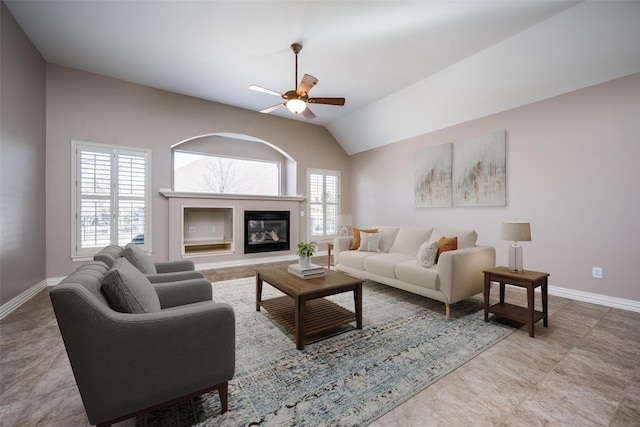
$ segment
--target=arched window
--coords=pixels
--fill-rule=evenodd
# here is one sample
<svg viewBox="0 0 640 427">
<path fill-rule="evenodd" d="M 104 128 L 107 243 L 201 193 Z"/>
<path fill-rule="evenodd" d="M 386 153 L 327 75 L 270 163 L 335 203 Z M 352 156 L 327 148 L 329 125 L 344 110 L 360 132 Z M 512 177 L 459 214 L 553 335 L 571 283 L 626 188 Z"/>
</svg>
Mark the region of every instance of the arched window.
<svg viewBox="0 0 640 427">
<path fill-rule="evenodd" d="M 172 150 L 173 160 L 173 187 L 175 191 L 213 193 L 268 195 L 273 196 L 295 194 L 295 162 L 285 153 L 268 143 L 245 135 L 229 134 L 215 134 L 193 138 L 175 145 Z"/>
</svg>

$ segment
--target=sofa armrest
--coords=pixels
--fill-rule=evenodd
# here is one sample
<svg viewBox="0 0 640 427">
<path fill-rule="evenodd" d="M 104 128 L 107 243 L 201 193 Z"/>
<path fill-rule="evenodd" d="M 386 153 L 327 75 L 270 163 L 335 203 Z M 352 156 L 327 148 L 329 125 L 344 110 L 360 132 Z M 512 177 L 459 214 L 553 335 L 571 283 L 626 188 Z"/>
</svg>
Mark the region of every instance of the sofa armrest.
<svg viewBox="0 0 640 427">
<path fill-rule="evenodd" d="M 484 284 L 484 277 L 483 270 L 489 269 L 495 267 L 495 248 L 487 246 L 477 246 L 475 247 L 443 252 L 440 256 L 438 260 L 437 268 L 439 284 L 439 288 L 448 298 L 450 303 L 454 303 L 461 300 L 466 299 L 476 294 L 483 292 Z"/>
<path fill-rule="evenodd" d="M 212 286 L 210 282 L 203 278 L 198 278 L 194 279 L 184 280 L 179 281 L 169 282 L 151 283 L 158 295 L 162 309 L 200 302 L 212 300 Z"/>
<path fill-rule="evenodd" d="M 158 283 L 194 279 L 203 279 L 205 278 L 204 274 L 200 271 L 196 270 L 190 270 L 186 271 L 178 271 L 162 273 L 152 274 L 144 274 L 151 283 Z"/>
<path fill-rule="evenodd" d="M 134 314 L 118 313 L 101 304 L 82 285 L 70 284 L 51 290 L 51 298 L 76 381 L 90 422 L 95 424 L 136 412 L 227 381 L 235 374 L 235 316 L 232 308 L 226 304 L 210 302 L 191 305 L 155 313 Z"/>
<path fill-rule="evenodd" d="M 334 263 L 337 265 L 339 262 L 339 256 L 340 252 L 346 251 L 350 250 L 351 245 L 353 244 L 353 236 L 342 236 L 334 238 L 334 245 L 333 249 Z"/>
<path fill-rule="evenodd" d="M 177 260 L 175 261 L 170 261 L 158 262 L 154 263 L 157 273 L 166 273 L 184 271 L 195 270 L 195 266 L 192 260 Z"/>
</svg>

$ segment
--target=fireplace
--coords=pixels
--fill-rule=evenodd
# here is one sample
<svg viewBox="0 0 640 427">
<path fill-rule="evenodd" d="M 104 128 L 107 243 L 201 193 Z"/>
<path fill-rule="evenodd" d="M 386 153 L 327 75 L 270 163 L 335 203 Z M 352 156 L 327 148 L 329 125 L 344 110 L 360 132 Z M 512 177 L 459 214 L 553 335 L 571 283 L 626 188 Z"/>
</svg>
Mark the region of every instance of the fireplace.
<svg viewBox="0 0 640 427">
<path fill-rule="evenodd" d="M 290 236 L 290 211 L 245 211 L 244 214 L 245 219 L 244 224 L 244 253 L 257 253 L 277 251 L 288 251 L 290 248 L 289 242 Z"/>
</svg>

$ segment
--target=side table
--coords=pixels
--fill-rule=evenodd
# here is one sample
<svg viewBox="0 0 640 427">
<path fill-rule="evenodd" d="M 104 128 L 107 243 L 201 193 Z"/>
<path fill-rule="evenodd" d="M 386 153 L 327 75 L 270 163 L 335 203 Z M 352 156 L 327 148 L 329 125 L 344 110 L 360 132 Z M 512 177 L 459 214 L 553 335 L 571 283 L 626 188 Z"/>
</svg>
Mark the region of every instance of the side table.
<svg viewBox="0 0 640 427">
<path fill-rule="evenodd" d="M 514 272 L 506 267 L 497 267 L 492 269 L 484 270 L 484 319 L 486 323 L 489 319 L 489 313 L 493 313 L 499 316 L 522 323 L 528 324 L 529 336 L 534 338 L 534 324 L 542 318 L 544 327 L 548 327 L 548 273 L 538 272 L 526 270 L 522 272 Z M 507 303 L 505 303 L 505 284 L 526 288 L 527 292 L 527 308 Z M 500 302 L 490 306 L 489 301 L 491 286 L 492 281 L 500 283 Z M 542 305 L 542 311 L 536 311 L 534 293 L 537 287 L 541 287 Z"/>
</svg>

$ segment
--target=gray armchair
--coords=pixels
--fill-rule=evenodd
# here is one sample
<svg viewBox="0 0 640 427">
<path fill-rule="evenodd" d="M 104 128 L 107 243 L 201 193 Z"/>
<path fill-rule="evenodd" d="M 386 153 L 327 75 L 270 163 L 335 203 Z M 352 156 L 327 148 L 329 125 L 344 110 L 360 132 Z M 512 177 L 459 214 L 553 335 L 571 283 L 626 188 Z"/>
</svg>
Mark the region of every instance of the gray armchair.
<svg viewBox="0 0 640 427">
<path fill-rule="evenodd" d="M 49 292 L 60 330 L 84 406 L 90 422 L 96 425 L 105 426 L 193 396 L 217 389 L 221 400 L 221 412 L 227 411 L 228 382 L 235 374 L 235 315 L 230 305 L 211 301 L 211 284 L 204 279 L 191 279 L 189 292 L 183 292 L 180 282 L 154 284 L 140 279 L 143 275 L 126 261 L 118 262 L 111 271 L 104 263 L 94 261 L 83 265 Z M 146 295 L 136 289 L 132 291 L 142 307 L 136 314 L 116 311 L 112 306 L 122 311 L 120 296 L 114 301 L 109 285 L 115 281 L 135 286 L 141 285 Z"/>
<path fill-rule="evenodd" d="M 117 245 L 110 245 L 104 248 L 94 256 L 94 260 L 104 262 L 107 266 L 112 267 L 115 261 L 122 257 L 126 258 L 144 274 L 152 283 L 171 282 L 181 280 L 204 278 L 203 272 L 195 270 L 195 264 L 190 260 L 182 260 L 158 262 L 152 262 L 145 252 L 137 245 L 130 243 L 123 248 Z"/>
</svg>

